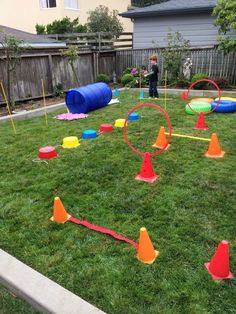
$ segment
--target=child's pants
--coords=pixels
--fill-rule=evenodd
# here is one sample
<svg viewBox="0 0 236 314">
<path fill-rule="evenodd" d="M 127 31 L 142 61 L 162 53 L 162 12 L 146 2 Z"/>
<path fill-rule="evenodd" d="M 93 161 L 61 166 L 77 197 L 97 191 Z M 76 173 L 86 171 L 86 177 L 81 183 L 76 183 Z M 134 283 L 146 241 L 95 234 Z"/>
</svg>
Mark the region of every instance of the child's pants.
<svg viewBox="0 0 236 314">
<path fill-rule="evenodd" d="M 159 96 L 158 97 L 157 85 L 157 81 L 149 81 L 149 97 L 153 97 L 158 98 Z"/>
</svg>

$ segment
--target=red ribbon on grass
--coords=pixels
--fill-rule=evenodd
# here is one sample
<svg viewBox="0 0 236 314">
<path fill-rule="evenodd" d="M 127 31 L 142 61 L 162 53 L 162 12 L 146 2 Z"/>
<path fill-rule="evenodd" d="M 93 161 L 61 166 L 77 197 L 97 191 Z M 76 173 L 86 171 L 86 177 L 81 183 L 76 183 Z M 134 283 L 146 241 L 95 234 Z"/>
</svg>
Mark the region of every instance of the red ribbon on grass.
<svg viewBox="0 0 236 314">
<path fill-rule="evenodd" d="M 137 251 L 138 249 L 138 244 L 135 242 L 127 238 L 123 237 L 119 235 L 113 231 L 112 230 L 97 226 L 88 222 L 83 220 L 84 221 L 71 217 L 68 220 L 76 224 L 81 225 L 87 228 L 95 231 L 98 232 L 110 235 L 111 236 L 118 240 L 123 241 L 130 244 L 136 248 Z"/>
</svg>

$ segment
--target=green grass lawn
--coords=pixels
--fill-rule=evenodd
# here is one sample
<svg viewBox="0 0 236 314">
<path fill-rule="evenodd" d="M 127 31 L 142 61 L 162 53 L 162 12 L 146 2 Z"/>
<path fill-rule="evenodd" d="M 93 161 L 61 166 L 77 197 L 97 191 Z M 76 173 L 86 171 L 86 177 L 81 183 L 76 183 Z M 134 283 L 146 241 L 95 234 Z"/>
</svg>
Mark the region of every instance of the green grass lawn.
<svg viewBox="0 0 236 314">
<path fill-rule="evenodd" d="M 159 180 L 152 184 L 137 181 L 133 178 L 139 173 L 142 161 L 141 157 L 133 153 L 123 140 L 123 129 L 116 129 L 111 133 L 103 134 L 94 140 L 82 141 L 78 149 L 64 150 L 58 145 L 59 157 L 46 163 L 32 162 L 37 156 L 38 150 L 41 146 L 61 144 L 64 137 L 75 135 L 79 137 L 84 129 L 98 129 L 101 123 L 114 123 L 115 119 L 124 118 L 127 112 L 138 103 L 138 92 L 121 92 L 120 104 L 107 107 L 90 113 L 87 119 L 69 122 L 52 119 L 54 114 L 49 114 L 49 127 L 45 126 L 44 117 L 16 122 L 17 133 L 15 137 L 9 123 L 0 125 L 1 186 L 0 191 L 0 247 L 46 276 L 108 313 L 117 314 L 143 313 L 152 314 L 192 313 L 196 314 L 215 313 L 236 313 L 236 280 L 213 281 L 202 264 L 210 260 L 221 240 L 226 239 L 230 242 L 230 255 L 231 271 L 236 275 L 236 254 L 235 157 L 236 149 L 235 114 L 211 114 L 205 118 L 209 131 L 192 130 L 198 117 L 185 114 L 183 102 L 177 98 L 167 101 L 167 111 L 173 124 L 173 132 L 209 138 L 213 131 L 217 133 L 221 147 L 226 153 L 223 159 L 210 159 L 203 156 L 208 147 L 208 142 L 172 137 L 170 149 L 153 159 L 153 167 L 160 176 Z M 133 240 L 138 241 L 140 227 L 146 226 L 155 248 L 161 253 L 153 265 L 146 265 L 136 260 L 136 250 L 130 245 L 71 223 L 57 224 L 50 221 L 54 196 L 59 196 L 68 212 L 74 217 L 105 227 Z M 140 122 L 130 123 L 127 129 L 128 136 L 135 147 L 144 151 L 154 152 L 153 144 L 161 125 L 168 126 L 159 112 L 149 108 L 143 108 L 138 111 L 142 118 Z M 27 304 L 1 289 L 1 313 L 34 313 Z M 164 108 L 164 101 L 153 101 Z"/>
</svg>

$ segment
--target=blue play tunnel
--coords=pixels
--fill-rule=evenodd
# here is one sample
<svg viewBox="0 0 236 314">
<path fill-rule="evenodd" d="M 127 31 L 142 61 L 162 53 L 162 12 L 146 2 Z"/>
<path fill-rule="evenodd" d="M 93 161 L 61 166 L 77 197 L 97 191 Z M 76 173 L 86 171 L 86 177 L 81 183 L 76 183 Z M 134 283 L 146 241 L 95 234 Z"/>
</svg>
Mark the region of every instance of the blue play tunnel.
<svg viewBox="0 0 236 314">
<path fill-rule="evenodd" d="M 110 87 L 104 83 L 101 82 L 97 83 L 91 84 L 79 88 L 73 89 L 67 92 L 65 100 L 68 108 L 69 112 L 74 113 L 86 113 L 93 110 L 98 109 L 105 106 L 109 103 L 112 98 L 112 91 Z"/>
</svg>

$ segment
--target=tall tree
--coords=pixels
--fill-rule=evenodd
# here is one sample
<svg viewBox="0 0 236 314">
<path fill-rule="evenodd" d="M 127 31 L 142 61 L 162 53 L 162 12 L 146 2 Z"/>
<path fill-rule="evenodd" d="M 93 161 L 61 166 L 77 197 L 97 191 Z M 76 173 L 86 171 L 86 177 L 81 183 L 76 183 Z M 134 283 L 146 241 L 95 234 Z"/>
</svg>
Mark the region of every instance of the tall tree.
<svg viewBox="0 0 236 314">
<path fill-rule="evenodd" d="M 72 69 L 75 80 L 77 84 L 78 87 L 80 83 L 75 65 L 75 63 L 78 59 L 79 50 L 78 47 L 72 45 L 68 47 L 67 50 L 63 51 L 62 52 L 62 56 L 66 57 L 68 59 L 68 63 L 69 63 Z"/>
<path fill-rule="evenodd" d="M 111 32 L 113 35 L 118 36 L 123 31 L 123 27 L 122 24 L 118 18 L 118 12 L 117 10 L 109 11 L 109 8 L 105 6 L 100 5 L 93 10 L 88 12 L 89 13 L 87 27 L 88 27 L 88 31 L 93 32 Z"/>
<path fill-rule="evenodd" d="M 72 20 L 71 21 L 69 17 L 64 17 L 63 19 L 59 20 L 55 20 L 51 23 L 46 25 L 42 25 L 36 24 L 36 26 L 35 26 L 37 34 L 55 34 L 74 33 L 82 33 L 87 31 L 87 30 L 86 26 L 79 24 L 79 18 Z"/>
<path fill-rule="evenodd" d="M 177 32 L 173 33 L 169 32 L 167 35 L 168 46 L 164 49 L 163 53 L 164 61 L 164 69 L 167 70 L 169 80 L 173 82 L 179 79 L 181 75 L 181 71 L 180 73 L 182 63 L 188 52 L 190 47 L 189 40 L 184 39 L 184 38 L 180 32 Z"/>
<path fill-rule="evenodd" d="M 131 5 L 139 7 L 143 7 L 155 4 L 159 4 L 160 3 L 170 1 L 168 0 L 132 0 L 131 3 Z"/>
<path fill-rule="evenodd" d="M 233 37 L 232 33 L 227 35 L 227 33 L 231 32 L 236 32 L 236 0 L 218 0 L 216 6 L 213 11 L 213 15 L 216 16 L 215 24 L 218 28 L 219 32 L 220 33 L 225 35 L 218 36 L 219 48 L 220 49 L 224 51 L 225 53 L 229 53 L 231 51 L 236 51 L 236 43 L 235 34 Z"/>
<path fill-rule="evenodd" d="M 26 47 L 25 46 L 24 41 L 16 39 L 15 37 L 5 34 L 4 33 L 3 40 L 0 42 L 3 48 L 5 55 L 6 68 L 7 80 L 7 88 L 8 98 L 10 106 L 12 112 L 15 108 L 15 103 L 14 86 L 14 81 L 16 78 L 16 74 L 15 72 L 17 64 L 21 61 L 21 56 Z"/>
</svg>

